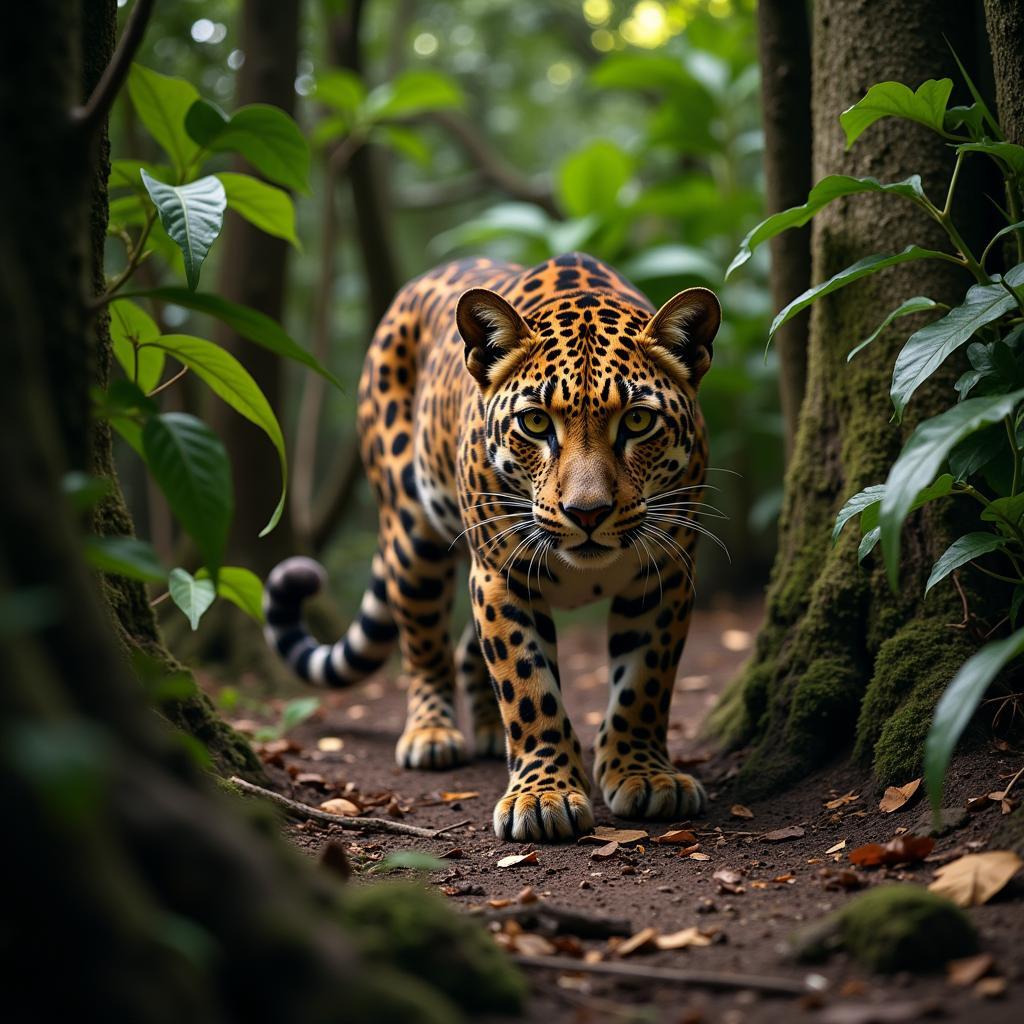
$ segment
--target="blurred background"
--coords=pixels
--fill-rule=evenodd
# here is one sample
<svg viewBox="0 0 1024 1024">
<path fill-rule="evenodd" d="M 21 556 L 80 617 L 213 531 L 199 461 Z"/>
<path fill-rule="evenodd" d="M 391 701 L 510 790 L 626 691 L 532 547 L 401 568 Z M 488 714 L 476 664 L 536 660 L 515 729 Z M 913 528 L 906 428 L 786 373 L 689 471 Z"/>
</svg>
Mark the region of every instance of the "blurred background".
<svg viewBox="0 0 1024 1024">
<path fill-rule="evenodd" d="M 697 600 L 704 606 L 725 607 L 760 591 L 772 563 L 784 448 L 775 353 L 764 349 L 770 306 L 765 246 L 736 280 L 723 284 L 724 271 L 746 231 L 764 215 L 754 0 L 365 0 L 353 3 L 307 0 L 302 5 L 296 53 L 285 39 L 274 59 L 294 70 L 295 115 L 313 147 L 312 194 L 296 196 L 298 246 L 291 249 L 282 283 L 284 326 L 300 344 L 316 352 L 345 385 L 344 394 L 294 365 L 277 365 L 280 417 L 289 441 L 292 483 L 288 544 L 324 561 L 342 618 L 356 610 L 375 538 L 376 513 L 358 466 L 354 433 L 356 382 L 373 326 L 397 287 L 440 261 L 476 253 L 529 264 L 578 248 L 613 264 L 659 304 L 684 286 L 706 285 L 720 293 L 725 314 L 712 369 L 700 391 L 712 443 L 711 502 L 730 518 L 711 522 L 730 550 L 731 562 L 711 543 L 702 544 Z M 185 78 L 212 102 L 233 110 L 245 61 L 246 9 L 241 0 L 179 0 L 158 5 L 138 60 L 156 71 Z M 171 564 L 182 560 L 169 515 L 133 454 L 125 451 L 119 467 L 137 525 Z M 110 124 L 114 156 L 159 160 L 123 98 Z M 236 503 L 261 501 L 264 521 L 276 498 L 276 471 L 265 479 L 236 480 Z M 235 562 L 265 573 L 266 541 L 239 535 L 236 522 Z M 198 334 L 186 309 L 165 304 L 157 311 L 164 330 Z M 231 247 L 215 245 L 203 277 L 224 282 Z M 198 401 L 186 385 L 173 401 Z"/>
</svg>

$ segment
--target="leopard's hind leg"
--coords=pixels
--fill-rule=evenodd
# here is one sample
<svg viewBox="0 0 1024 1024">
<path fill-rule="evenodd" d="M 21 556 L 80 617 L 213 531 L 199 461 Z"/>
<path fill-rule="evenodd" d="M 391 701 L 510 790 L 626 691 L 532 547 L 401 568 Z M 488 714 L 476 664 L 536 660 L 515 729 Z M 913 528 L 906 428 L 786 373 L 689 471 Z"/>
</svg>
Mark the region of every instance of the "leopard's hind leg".
<svg viewBox="0 0 1024 1024">
<path fill-rule="evenodd" d="M 505 731 L 491 678 L 479 644 L 474 623 L 471 619 L 464 629 L 456 649 L 455 658 L 456 683 L 458 688 L 465 696 L 471 718 L 474 740 L 474 752 L 477 758 L 504 758 L 506 754 Z"/>
</svg>

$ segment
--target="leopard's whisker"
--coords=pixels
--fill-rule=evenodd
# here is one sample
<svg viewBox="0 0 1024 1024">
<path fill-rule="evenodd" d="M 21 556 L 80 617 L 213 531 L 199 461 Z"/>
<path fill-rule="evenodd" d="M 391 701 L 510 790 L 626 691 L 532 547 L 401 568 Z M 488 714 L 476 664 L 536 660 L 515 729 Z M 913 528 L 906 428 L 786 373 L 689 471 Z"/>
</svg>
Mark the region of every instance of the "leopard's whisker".
<svg viewBox="0 0 1024 1024">
<path fill-rule="evenodd" d="M 692 575 L 693 563 L 689 554 L 669 535 L 657 527 L 646 524 L 641 529 L 650 540 L 657 542 L 668 555 L 671 560 L 679 563 L 691 589 L 696 594 L 696 589 Z M 673 547 L 682 558 L 677 558 L 673 552 Z M 672 547 L 667 547 L 665 542 L 669 543 Z"/>
<path fill-rule="evenodd" d="M 731 555 L 726 544 L 716 534 L 692 520 L 682 516 L 677 516 L 650 514 L 649 518 L 673 524 L 707 537 L 722 549 L 731 563 Z"/>
<path fill-rule="evenodd" d="M 504 529 L 488 542 L 486 542 L 485 550 L 490 551 L 505 537 L 511 534 L 515 533 L 515 531 L 527 528 L 532 524 L 528 522 L 526 523 L 518 523 Z"/>
<path fill-rule="evenodd" d="M 492 516 L 471 525 L 462 531 L 454 538 L 449 547 L 449 551 L 464 536 L 474 530 L 478 529 L 491 523 L 512 518 L 524 518 L 528 516 L 532 517 L 532 512 L 517 512 L 495 516 Z"/>
</svg>

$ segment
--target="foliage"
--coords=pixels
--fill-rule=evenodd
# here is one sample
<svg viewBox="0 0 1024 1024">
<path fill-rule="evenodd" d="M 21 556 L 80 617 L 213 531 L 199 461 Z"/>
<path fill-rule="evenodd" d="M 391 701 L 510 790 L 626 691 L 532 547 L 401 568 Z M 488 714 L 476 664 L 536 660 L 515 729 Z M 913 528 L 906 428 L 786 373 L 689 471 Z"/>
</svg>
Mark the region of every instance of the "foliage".
<svg viewBox="0 0 1024 1024">
<path fill-rule="evenodd" d="M 965 345 L 972 368 L 959 378 L 944 410 L 918 423 L 882 485 L 874 485 L 848 499 L 835 518 L 834 542 L 851 519 L 859 518 L 863 535 L 858 558 L 865 559 L 880 540 L 887 577 L 894 590 L 898 586 L 901 530 L 910 512 L 930 502 L 955 497 L 969 498 L 978 508 L 978 528 L 955 540 L 933 567 L 925 593 L 968 564 L 1005 585 L 1006 622 L 1014 626 L 1024 589 L 1024 334 L 1024 227 L 1020 220 L 1020 190 L 1024 148 L 1007 142 L 969 79 L 967 83 L 976 101 L 971 107 L 949 108 L 952 80 L 926 81 L 915 91 L 896 81 L 877 84 L 840 118 L 849 146 L 880 117 L 897 117 L 921 123 L 954 144 L 955 156 L 947 194 L 941 208 L 927 196 L 917 175 L 887 186 L 871 178 L 828 177 L 814 187 L 805 205 L 774 215 L 757 226 L 745 239 L 729 271 L 743 264 L 757 245 L 785 229 L 802 224 L 833 199 L 859 192 L 883 192 L 913 203 L 946 232 L 952 251 L 937 251 L 910 245 L 897 254 L 867 256 L 797 298 L 775 317 L 772 332 L 798 310 L 853 281 L 900 262 L 934 258 L 955 264 L 972 283 L 955 309 L 918 295 L 888 314 L 880 327 L 851 351 L 851 359 L 899 317 L 913 313 L 941 311 L 941 315 L 910 335 L 895 361 L 891 389 L 894 421 L 899 422 L 918 388 Z M 995 676 L 1024 650 L 1024 629 L 989 643 L 962 665 L 938 704 L 925 745 L 926 780 L 934 807 L 939 807 L 944 775 L 956 743 Z M 952 209 L 962 166 L 975 153 L 993 160 L 1002 176 L 1006 196 L 1005 222 L 978 255 L 966 244 Z M 987 269 L 999 241 L 1006 243 L 1010 266 L 1002 272 Z"/>
</svg>

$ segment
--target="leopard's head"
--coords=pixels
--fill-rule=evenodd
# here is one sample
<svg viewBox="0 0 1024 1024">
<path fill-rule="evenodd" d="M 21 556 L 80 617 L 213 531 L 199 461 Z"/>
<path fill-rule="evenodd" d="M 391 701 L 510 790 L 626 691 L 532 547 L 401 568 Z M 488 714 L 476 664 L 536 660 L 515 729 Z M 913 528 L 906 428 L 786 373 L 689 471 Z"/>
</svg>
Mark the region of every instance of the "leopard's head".
<svg viewBox="0 0 1024 1024">
<path fill-rule="evenodd" d="M 721 308 L 713 291 L 692 287 L 674 296 L 654 314 L 631 297 L 609 292 L 580 292 L 531 309 L 525 317 L 496 292 L 475 288 L 461 296 L 456 317 L 466 348 L 466 365 L 482 392 L 486 416 L 486 459 L 502 480 L 505 492 L 532 502 L 533 519 L 546 545 L 572 567 L 594 569 L 609 565 L 634 546 L 649 543 L 660 527 L 651 501 L 693 481 L 691 462 L 703 431 L 697 401 L 698 385 L 711 364 L 714 338 L 721 322 Z"/>
</svg>

